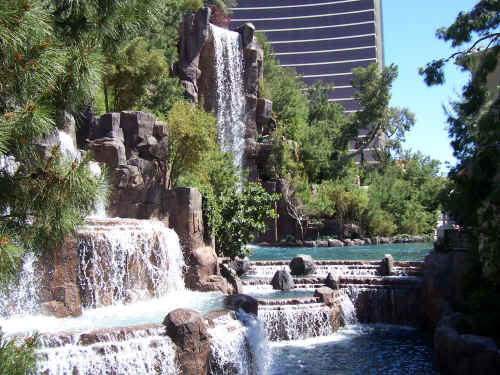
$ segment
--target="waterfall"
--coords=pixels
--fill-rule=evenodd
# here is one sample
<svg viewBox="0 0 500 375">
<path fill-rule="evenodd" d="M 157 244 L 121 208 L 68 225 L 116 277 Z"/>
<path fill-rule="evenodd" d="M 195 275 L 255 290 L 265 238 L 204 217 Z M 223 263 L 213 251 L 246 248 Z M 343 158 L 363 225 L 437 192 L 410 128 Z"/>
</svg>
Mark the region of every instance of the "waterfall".
<svg viewBox="0 0 500 375">
<path fill-rule="evenodd" d="M 102 375 L 111 374 L 124 375 L 128 374 L 143 375 L 155 374 L 168 375 L 173 375 L 181 373 L 175 362 L 175 351 L 174 346 L 170 338 L 162 334 L 163 327 L 153 332 L 142 332 L 142 334 L 121 333 L 117 335 L 110 335 L 109 340 L 93 343 L 86 345 L 76 341 L 81 340 L 81 336 L 69 337 L 65 342 L 52 339 L 50 342 L 45 343 L 38 352 L 40 359 L 37 364 L 37 373 L 48 375 L 67 375 L 76 373 L 80 375 Z"/>
<path fill-rule="evenodd" d="M 273 341 L 282 340 L 296 340 L 311 337 L 331 335 L 332 331 L 330 320 L 330 309 L 324 304 L 317 303 L 315 304 L 293 305 L 283 305 L 278 307 L 260 306 L 259 315 L 268 333 L 269 339 Z"/>
<path fill-rule="evenodd" d="M 93 211 L 93 212 L 90 213 L 89 218 L 105 218 L 107 217 L 106 212 L 106 204 L 104 197 L 102 197 L 95 203 L 95 207 Z M 102 170 L 99 164 L 100 163 L 98 163 L 94 161 L 90 161 L 89 164 L 89 168 L 91 172 L 94 176 L 99 178 L 102 174 Z"/>
<path fill-rule="evenodd" d="M 227 317 L 219 318 L 215 327 L 210 329 L 209 332 L 212 338 L 211 345 L 210 374 L 230 375 L 234 374 L 243 375 L 266 375 L 271 364 L 271 357 L 270 348 L 265 328 L 261 321 L 256 317 L 251 314 L 246 313 L 240 309 L 237 313 L 238 321 Z"/>
<path fill-rule="evenodd" d="M 235 167 L 241 171 L 242 165 L 244 148 L 245 126 L 244 118 L 245 108 L 245 99 L 243 79 L 243 58 L 241 37 L 239 33 L 230 31 L 210 24 L 210 29 L 213 35 L 215 50 L 215 62 L 217 97 L 216 111 L 218 122 L 218 138 L 222 151 L 232 153 Z"/>
<path fill-rule="evenodd" d="M 65 132 L 61 130 L 57 129 L 57 137 L 61 154 L 67 159 L 80 161 L 81 157 L 80 152 L 76 148 L 72 136 Z"/>
<path fill-rule="evenodd" d="M 24 256 L 20 272 L 16 280 L 12 282 L 5 290 L 0 290 L 0 318 L 7 318 L 14 315 L 24 316 L 38 312 L 39 308 L 39 300 L 38 289 L 40 284 L 38 276 L 35 271 L 35 266 L 37 259 L 35 255 L 30 252 Z"/>
<path fill-rule="evenodd" d="M 94 220 L 92 225 L 85 226 L 78 231 L 79 242 L 78 246 L 81 265 L 80 276 L 83 297 L 85 305 L 94 307 L 133 301 L 147 297 L 160 297 L 169 292 L 184 290 L 183 269 L 185 265 L 177 234 L 172 230 L 166 227 L 163 222 L 126 219 L 108 219 L 104 220 Z"/>
</svg>

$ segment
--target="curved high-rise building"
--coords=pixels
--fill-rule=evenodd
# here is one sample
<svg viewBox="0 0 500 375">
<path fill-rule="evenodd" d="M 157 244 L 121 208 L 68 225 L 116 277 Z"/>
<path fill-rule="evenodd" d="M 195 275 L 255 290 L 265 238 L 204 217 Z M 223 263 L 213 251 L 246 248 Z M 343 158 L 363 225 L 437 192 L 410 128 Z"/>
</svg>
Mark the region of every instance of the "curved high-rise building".
<svg viewBox="0 0 500 375">
<path fill-rule="evenodd" d="M 375 62 L 383 64 L 381 0 L 238 0 L 238 6 L 233 9 L 231 28 L 235 28 L 244 23 L 250 22 L 254 24 L 257 32 L 264 32 L 282 66 L 293 67 L 306 83 L 310 84 L 319 80 L 336 87 L 329 95 L 329 99 L 342 105 L 347 113 L 359 110 L 359 105 L 354 98 L 354 90 L 351 85 L 352 69 L 361 66 L 366 66 Z"/>
</svg>

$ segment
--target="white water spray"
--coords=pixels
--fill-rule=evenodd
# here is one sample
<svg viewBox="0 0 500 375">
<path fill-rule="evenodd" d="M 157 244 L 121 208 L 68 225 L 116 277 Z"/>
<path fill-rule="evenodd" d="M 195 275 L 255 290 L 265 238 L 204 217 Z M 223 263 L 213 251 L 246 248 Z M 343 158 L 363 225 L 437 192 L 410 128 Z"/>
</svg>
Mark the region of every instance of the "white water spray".
<svg viewBox="0 0 500 375">
<path fill-rule="evenodd" d="M 0 291 L 0 318 L 7 318 L 11 316 L 26 316 L 35 313 L 39 311 L 39 301 L 38 290 L 40 285 L 39 278 L 35 271 L 35 266 L 37 259 L 33 253 L 27 253 L 24 257 L 22 263 L 22 267 L 17 279 L 8 286 L 6 291 Z M 0 319 L 1 324 L 2 319 Z"/>
<path fill-rule="evenodd" d="M 230 31 L 210 24 L 210 29 L 213 36 L 215 48 L 215 60 L 217 95 L 217 103 L 216 110 L 218 122 L 218 133 L 219 143 L 223 152 L 232 152 L 235 167 L 241 171 L 243 158 L 245 129 L 244 115 L 245 111 L 245 98 L 243 80 L 243 58 L 241 37 L 239 33 Z"/>
<path fill-rule="evenodd" d="M 238 321 L 228 317 L 217 318 L 215 327 L 209 330 L 212 339 L 211 344 L 210 373 L 214 374 L 227 375 L 237 374 L 240 375 L 266 375 L 271 365 L 271 355 L 269 342 L 268 342 L 266 330 L 263 324 L 255 315 L 245 313 L 241 308 L 237 313 Z"/>
<path fill-rule="evenodd" d="M 79 230 L 79 248 L 81 267 L 80 278 L 86 305 L 94 307 L 125 302 L 146 297 L 157 297 L 164 296 L 167 292 L 180 291 L 184 290 L 183 269 L 185 265 L 177 234 L 163 223 L 154 221 L 142 221 L 130 219 L 108 219 L 100 221 L 94 221 L 93 225 L 86 226 Z"/>
<path fill-rule="evenodd" d="M 66 375 L 70 374 L 89 375 L 104 375 L 108 374 L 125 375 L 131 374 L 138 375 L 147 375 L 151 374 L 172 375 L 181 373 L 175 362 L 175 352 L 173 344 L 169 338 L 163 335 L 153 335 L 144 337 L 128 338 L 124 341 L 115 340 L 108 342 L 101 342 L 86 346 L 70 343 L 56 347 L 42 348 L 39 352 L 41 359 L 37 364 L 37 373 L 49 375 Z"/>
</svg>

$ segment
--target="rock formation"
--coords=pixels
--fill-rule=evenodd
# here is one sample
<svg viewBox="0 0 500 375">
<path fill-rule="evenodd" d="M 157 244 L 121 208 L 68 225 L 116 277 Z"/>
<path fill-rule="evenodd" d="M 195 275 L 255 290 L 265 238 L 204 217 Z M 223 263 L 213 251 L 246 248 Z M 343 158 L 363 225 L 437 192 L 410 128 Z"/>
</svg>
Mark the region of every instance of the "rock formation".
<svg viewBox="0 0 500 375">
<path fill-rule="evenodd" d="M 170 337 L 177 347 L 176 351 L 177 361 L 180 364 L 183 375 L 199 375 L 208 373 L 208 362 L 210 350 L 210 337 L 201 314 L 193 310 L 185 309 L 177 309 L 168 313 L 163 322 L 166 328 L 166 334 Z"/>
<path fill-rule="evenodd" d="M 296 276 L 303 275 L 309 275 L 315 272 L 316 267 L 312 258 L 310 255 L 297 255 L 291 260 L 290 265 L 291 274 Z"/>
<path fill-rule="evenodd" d="M 165 210 L 167 214 L 167 218 L 170 228 L 174 229 L 179 236 L 188 268 L 184 276 L 187 287 L 195 290 L 210 291 L 219 290 L 226 293 L 228 288 L 227 281 L 219 275 L 218 260 L 214 248 L 212 239 L 205 236 L 204 226 L 203 226 L 201 194 L 196 188 L 178 188 L 174 190 L 167 191 L 165 202 Z"/>
<path fill-rule="evenodd" d="M 248 295 L 242 294 L 235 294 L 226 297 L 224 302 L 225 302 L 226 307 L 234 311 L 238 312 L 239 309 L 241 309 L 247 313 L 250 314 L 258 315 L 258 303 L 256 299 Z"/>
<path fill-rule="evenodd" d="M 273 289 L 285 291 L 289 291 L 291 289 L 295 286 L 293 279 L 288 271 L 284 270 L 278 270 L 274 275 L 271 281 L 271 285 L 273 286 Z"/>
</svg>

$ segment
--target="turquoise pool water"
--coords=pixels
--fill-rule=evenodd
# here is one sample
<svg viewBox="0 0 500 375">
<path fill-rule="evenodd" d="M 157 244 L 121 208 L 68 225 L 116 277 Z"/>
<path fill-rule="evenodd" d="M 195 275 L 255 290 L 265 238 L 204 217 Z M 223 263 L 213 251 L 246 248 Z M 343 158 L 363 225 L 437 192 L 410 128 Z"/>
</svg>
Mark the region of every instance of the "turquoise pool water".
<svg viewBox="0 0 500 375">
<path fill-rule="evenodd" d="M 379 260 L 383 258 L 384 254 L 392 254 L 395 260 L 400 261 L 423 261 L 425 256 L 429 253 L 433 246 L 432 242 L 424 243 L 398 244 L 371 245 L 367 246 L 331 247 L 319 247 L 315 248 L 307 247 L 268 247 L 250 246 L 252 254 L 249 258 L 251 260 L 288 260 L 299 254 L 306 254 L 311 255 L 313 259 L 356 260 Z"/>
</svg>

